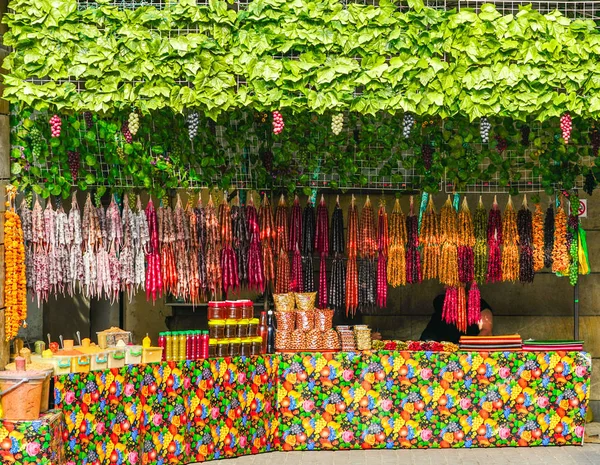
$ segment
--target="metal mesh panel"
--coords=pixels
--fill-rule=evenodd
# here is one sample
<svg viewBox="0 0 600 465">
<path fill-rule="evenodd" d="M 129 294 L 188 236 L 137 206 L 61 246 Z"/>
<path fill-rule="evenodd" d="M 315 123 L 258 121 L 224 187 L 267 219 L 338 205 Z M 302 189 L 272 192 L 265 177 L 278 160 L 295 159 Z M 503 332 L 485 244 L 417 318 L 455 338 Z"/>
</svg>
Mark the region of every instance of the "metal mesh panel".
<svg viewBox="0 0 600 465">
<path fill-rule="evenodd" d="M 469 8 L 479 12 L 483 4 L 494 4 L 499 12 L 505 15 L 518 13 L 523 6 L 531 5 L 532 9 L 536 10 L 543 14 L 547 14 L 557 10 L 567 17 L 573 19 L 591 19 L 596 21 L 600 21 L 600 1 L 561 1 L 549 0 L 543 1 L 529 0 L 525 1 L 503 0 L 459 0 L 458 5 L 459 9 Z"/>
</svg>

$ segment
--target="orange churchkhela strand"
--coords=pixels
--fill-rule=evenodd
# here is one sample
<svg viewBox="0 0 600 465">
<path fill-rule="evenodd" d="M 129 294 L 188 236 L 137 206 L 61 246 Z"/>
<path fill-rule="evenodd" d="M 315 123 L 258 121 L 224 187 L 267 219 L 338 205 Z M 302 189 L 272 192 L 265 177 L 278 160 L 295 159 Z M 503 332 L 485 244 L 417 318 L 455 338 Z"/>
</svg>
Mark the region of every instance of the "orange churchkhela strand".
<svg viewBox="0 0 600 465">
<path fill-rule="evenodd" d="M 519 277 L 519 250 L 518 246 L 519 238 L 517 227 L 516 214 L 510 195 L 504 212 L 502 224 L 503 238 L 502 261 L 502 277 L 503 281 L 508 281 L 515 282 Z"/>
<path fill-rule="evenodd" d="M 423 253 L 422 276 L 423 280 L 437 279 L 439 271 L 440 243 L 438 219 L 432 196 L 430 195 L 428 204 L 422 220 L 422 225 L 420 233 L 420 242 L 423 247 Z"/>
<path fill-rule="evenodd" d="M 27 296 L 25 262 L 25 252 L 23 232 L 20 218 L 13 207 L 17 189 L 13 186 L 7 186 L 8 199 L 6 203 L 7 209 L 5 213 L 4 232 L 5 262 L 5 281 L 4 286 L 5 324 L 6 340 L 9 341 L 17 336 L 20 326 L 26 327 L 27 307 Z"/>
<path fill-rule="evenodd" d="M 406 285 L 406 244 L 407 240 L 406 219 L 401 207 L 399 199 L 396 199 L 394 207 L 389 219 L 389 247 L 388 268 L 387 272 L 388 276 L 388 283 L 393 287 L 403 286 Z"/>
<path fill-rule="evenodd" d="M 552 252 L 552 272 L 555 273 L 567 274 L 570 266 L 570 256 L 567 244 L 567 216 L 563 207 L 563 202 L 561 199 L 561 205 L 556 209 L 554 224 L 554 244 Z"/>
<path fill-rule="evenodd" d="M 540 203 L 536 203 L 532 223 L 533 245 L 533 256 L 534 272 L 541 271 L 544 267 L 544 213 Z"/>
<path fill-rule="evenodd" d="M 451 202 L 450 195 L 448 198 L 441 211 L 441 241 L 442 245 L 439 270 L 439 279 L 442 284 L 452 287 L 457 287 L 459 282 L 458 271 L 458 253 L 457 244 L 458 240 L 457 221 L 457 214 Z"/>
</svg>

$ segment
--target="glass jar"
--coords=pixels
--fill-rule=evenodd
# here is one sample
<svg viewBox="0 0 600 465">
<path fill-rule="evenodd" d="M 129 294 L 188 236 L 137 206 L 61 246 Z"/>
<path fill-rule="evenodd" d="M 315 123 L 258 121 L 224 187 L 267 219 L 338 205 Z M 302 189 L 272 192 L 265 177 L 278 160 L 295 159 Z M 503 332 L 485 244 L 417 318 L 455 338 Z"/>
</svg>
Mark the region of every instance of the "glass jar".
<svg viewBox="0 0 600 465">
<path fill-rule="evenodd" d="M 241 309 L 241 318 L 244 319 L 252 319 L 254 316 L 254 306 L 251 300 L 242 300 L 240 301 Z"/>
<path fill-rule="evenodd" d="M 224 333 L 226 338 L 230 338 L 237 337 L 238 329 L 238 321 L 234 319 L 229 319 L 225 320 L 225 329 Z"/>
<path fill-rule="evenodd" d="M 240 355 L 243 356 L 249 356 L 251 355 L 252 345 L 252 338 L 242 338 L 241 340 L 240 351 Z"/>
<path fill-rule="evenodd" d="M 210 341 L 209 339 L 208 352 L 208 357 L 211 358 L 217 357 L 217 340 L 215 339 L 211 339 Z"/>
<path fill-rule="evenodd" d="M 230 355 L 230 339 L 226 338 L 222 339 L 217 340 L 217 352 L 216 356 L 219 357 L 226 357 Z"/>
<path fill-rule="evenodd" d="M 260 355 L 262 352 L 263 339 L 260 336 L 251 338 L 252 343 L 251 348 L 251 355 Z"/>
<path fill-rule="evenodd" d="M 214 301 L 210 301 L 208 304 L 208 320 L 218 320 L 227 318 L 227 306 L 226 302 Z"/>
<path fill-rule="evenodd" d="M 211 339 L 220 339 L 225 337 L 225 326 L 226 320 L 222 319 L 216 319 L 208 321 L 209 331 L 209 335 Z"/>
<path fill-rule="evenodd" d="M 240 355 L 241 343 L 241 339 L 239 338 L 233 338 L 231 339 L 230 340 L 230 354 L 233 358 Z"/>
<path fill-rule="evenodd" d="M 242 319 L 238 321 L 237 326 L 237 337 L 241 338 L 245 338 L 248 337 L 249 321 L 248 319 Z"/>
<path fill-rule="evenodd" d="M 171 332 L 166 332 L 165 335 L 166 342 L 165 359 L 166 360 L 168 361 L 173 360 L 173 336 Z"/>
<path fill-rule="evenodd" d="M 248 329 L 248 336 L 250 337 L 254 337 L 258 336 L 258 332 L 259 320 L 258 318 L 252 318 L 249 320 Z"/>
<path fill-rule="evenodd" d="M 236 320 L 240 318 L 240 315 L 238 315 L 238 309 L 237 302 L 233 301 L 228 301 L 226 302 L 227 306 L 227 318 Z"/>
</svg>

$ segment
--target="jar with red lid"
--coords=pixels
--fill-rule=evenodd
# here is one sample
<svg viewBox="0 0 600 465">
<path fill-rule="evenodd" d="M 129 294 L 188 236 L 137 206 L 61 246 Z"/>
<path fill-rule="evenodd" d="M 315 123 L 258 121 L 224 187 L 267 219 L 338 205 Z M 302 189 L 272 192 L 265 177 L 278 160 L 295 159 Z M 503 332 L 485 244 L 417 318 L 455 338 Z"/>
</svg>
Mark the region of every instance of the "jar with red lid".
<svg viewBox="0 0 600 465">
<path fill-rule="evenodd" d="M 252 319 L 254 316 L 254 306 L 251 300 L 242 300 L 238 302 L 240 302 L 241 310 L 241 318 L 244 319 Z"/>
<path fill-rule="evenodd" d="M 208 304 L 208 320 L 215 320 L 227 319 L 228 307 L 226 302 L 214 301 L 210 301 Z"/>
<path fill-rule="evenodd" d="M 234 301 L 227 301 L 227 318 L 230 319 L 241 319 L 241 306 L 238 305 L 238 302 Z"/>
</svg>

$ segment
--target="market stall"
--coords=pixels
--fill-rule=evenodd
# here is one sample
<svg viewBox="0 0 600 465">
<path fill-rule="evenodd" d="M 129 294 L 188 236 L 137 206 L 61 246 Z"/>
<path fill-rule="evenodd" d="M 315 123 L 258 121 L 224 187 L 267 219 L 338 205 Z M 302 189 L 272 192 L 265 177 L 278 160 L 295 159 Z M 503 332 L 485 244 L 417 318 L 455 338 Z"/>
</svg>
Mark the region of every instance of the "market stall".
<svg viewBox="0 0 600 465">
<path fill-rule="evenodd" d="M 28 421 L 2 419 L 0 454 L 8 460 L 103 464 L 190 463 L 279 450 L 582 445 L 589 396 L 591 359 L 583 349 L 554 341 L 522 341 L 519 335 L 508 335 L 505 342 L 467 339 L 460 345 L 424 342 L 372 346 L 368 326 L 333 327 L 334 314 L 352 318 L 394 305 L 390 290 L 431 280 L 445 287 L 441 320 L 465 335 L 481 320 L 479 284 L 488 283 L 532 283 L 537 273 L 552 273 L 576 286 L 580 275 L 590 273 L 584 233 L 578 217 L 579 190 L 594 191 L 600 172 L 595 160 L 600 151 L 598 81 L 588 78 L 598 63 L 599 30 L 594 19 L 574 19 L 525 7 L 517 16 L 489 5 L 455 9 L 414 0 L 365 5 L 334 1 L 224 3 L 183 1 L 154 6 L 108 2 L 37 2 L 13 0 L 4 43 L 15 48 L 5 61 L 4 97 L 11 100 L 11 174 L 4 228 L 6 265 L 4 329 L 14 348 L 13 390 L 49 382 L 48 375 L 31 377 L 33 364 L 50 364 L 53 373 L 55 410 L 33 405 Z M 17 336 L 27 324 L 27 296 L 40 306 L 64 296 L 112 303 L 140 299 L 159 307 L 167 298 L 195 308 L 206 302 L 206 327 L 160 333 L 156 342 L 132 340 L 131 329 L 112 328 L 81 339 L 35 341 L 33 363 Z M 259 299 L 265 311 L 257 315 L 252 300 L 242 299 L 241 291 Z M 492 194 L 477 200 L 467 194 Z"/>
</svg>

